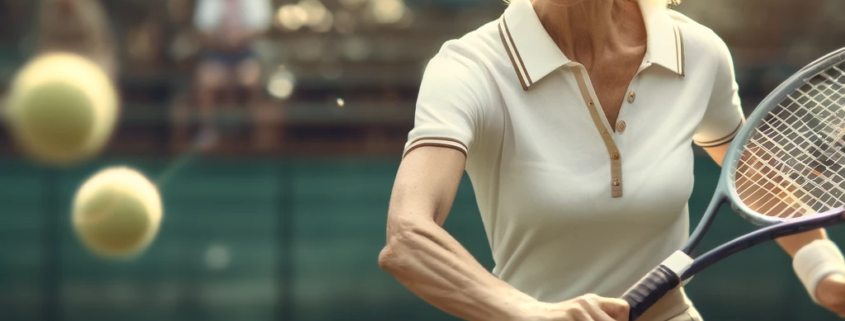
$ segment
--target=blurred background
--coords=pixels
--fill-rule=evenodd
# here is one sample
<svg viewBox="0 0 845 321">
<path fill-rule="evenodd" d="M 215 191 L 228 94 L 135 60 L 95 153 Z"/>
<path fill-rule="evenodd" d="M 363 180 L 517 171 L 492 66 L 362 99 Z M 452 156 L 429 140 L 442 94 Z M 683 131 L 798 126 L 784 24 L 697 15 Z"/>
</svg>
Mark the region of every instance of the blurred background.
<svg viewBox="0 0 845 321">
<path fill-rule="evenodd" d="M 117 59 L 116 78 L 123 100 L 120 124 L 106 152 L 97 161 L 67 170 L 51 170 L 33 164 L 20 157 L 6 132 L 0 128 L 0 320 L 139 320 L 452 320 L 449 316 L 425 304 L 377 267 L 377 255 L 384 244 L 385 222 L 389 196 L 407 134 L 413 124 L 414 103 L 424 67 L 445 40 L 458 37 L 498 17 L 506 7 L 500 0 L 268 0 L 267 10 L 250 22 L 263 32 L 243 37 L 241 51 L 215 54 L 207 40 L 210 20 L 198 17 L 200 0 L 105 0 L 101 3 L 111 25 L 108 29 Z M 845 2 L 838 0 L 686 0 L 676 9 L 718 32 L 733 52 L 746 113 L 791 73 L 823 54 L 845 44 Z M 70 228 L 70 203 L 77 186 L 102 166 L 131 165 L 151 176 L 166 170 L 199 137 L 215 142 L 212 151 L 190 160 L 162 189 L 166 215 L 157 240 L 141 257 L 127 263 L 100 260 L 83 249 Z M 789 257 L 773 244 L 766 244 L 698 275 L 686 288 L 707 320 L 836 320 L 835 316 L 814 305 L 792 271 Z M 36 51 L 39 33 L 37 0 L 0 0 L 0 95 L 20 66 Z M 446 227 L 488 268 L 494 267 L 469 180 L 464 180 Z M 708 202 L 720 168 L 702 156 L 696 163 L 696 188 L 689 205 L 695 223 Z M 753 228 L 728 210 L 702 246 L 709 247 Z M 844 244 L 845 228 L 832 228 L 832 239 Z M 235 86 L 220 86 L 222 80 Z"/>
</svg>

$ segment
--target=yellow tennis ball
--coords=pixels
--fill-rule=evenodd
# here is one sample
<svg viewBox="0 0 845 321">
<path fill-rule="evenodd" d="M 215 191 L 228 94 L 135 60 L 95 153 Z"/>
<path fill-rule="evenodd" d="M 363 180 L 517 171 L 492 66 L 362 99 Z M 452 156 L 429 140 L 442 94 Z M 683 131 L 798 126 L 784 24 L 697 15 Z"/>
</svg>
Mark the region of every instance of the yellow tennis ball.
<svg viewBox="0 0 845 321">
<path fill-rule="evenodd" d="M 26 154 L 44 164 L 57 166 L 74 164 L 92 157 L 103 149 L 114 129 L 118 112 L 118 96 L 109 78 L 98 65 L 78 55 L 66 53 L 50 53 L 36 57 L 20 70 L 13 80 L 6 102 L 5 117 L 14 138 Z"/>
<path fill-rule="evenodd" d="M 155 185 L 142 174 L 133 169 L 125 167 L 112 167 L 100 171 L 87 180 L 78 190 L 73 201 L 72 221 L 76 234 L 85 246 L 96 254 L 105 258 L 125 259 L 134 257 L 149 246 L 157 234 L 163 215 L 162 203 L 159 192 Z"/>
</svg>

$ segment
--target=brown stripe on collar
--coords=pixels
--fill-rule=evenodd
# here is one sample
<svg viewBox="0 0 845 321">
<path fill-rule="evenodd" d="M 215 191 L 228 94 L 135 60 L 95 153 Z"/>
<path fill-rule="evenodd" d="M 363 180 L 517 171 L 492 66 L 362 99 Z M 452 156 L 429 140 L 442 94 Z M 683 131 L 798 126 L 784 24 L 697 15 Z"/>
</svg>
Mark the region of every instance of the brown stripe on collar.
<svg viewBox="0 0 845 321">
<path fill-rule="evenodd" d="M 523 90 L 527 90 L 533 84 L 528 74 L 527 76 L 527 71 L 518 50 L 514 44 L 513 40 L 503 15 L 499 24 L 499 29 L 500 37 L 516 73 Z M 525 73 L 521 72 L 525 70 Z"/>
<path fill-rule="evenodd" d="M 677 24 L 674 24 L 674 29 L 676 37 L 675 36 L 676 44 L 676 51 L 678 63 L 678 73 L 683 77 L 685 77 L 685 52 L 684 45 L 683 34 L 680 28 Z"/>
</svg>

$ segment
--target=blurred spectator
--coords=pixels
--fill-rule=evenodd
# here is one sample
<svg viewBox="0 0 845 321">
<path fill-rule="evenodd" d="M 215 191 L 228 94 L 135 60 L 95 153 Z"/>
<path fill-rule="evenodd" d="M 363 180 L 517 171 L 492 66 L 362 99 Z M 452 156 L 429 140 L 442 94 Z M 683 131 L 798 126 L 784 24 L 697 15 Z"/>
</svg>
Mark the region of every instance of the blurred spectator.
<svg viewBox="0 0 845 321">
<path fill-rule="evenodd" d="M 264 32 L 271 25 L 272 5 L 270 0 L 198 0 L 195 10 L 194 22 L 202 37 L 204 48 L 197 70 L 197 96 L 202 122 L 199 140 L 206 142 L 215 142 L 218 136 L 215 124 L 215 108 L 219 102 L 218 97 L 225 92 L 232 93 L 232 89 L 242 89 L 247 91 L 246 105 L 251 106 L 257 103 L 261 93 L 261 67 L 252 49 L 252 42 Z"/>
<path fill-rule="evenodd" d="M 128 30 L 125 39 L 125 44 L 127 56 L 127 63 L 131 62 L 133 67 L 141 70 L 132 70 L 136 73 L 154 73 L 159 71 L 162 56 L 165 52 L 164 49 L 164 31 L 159 21 L 153 18 L 149 18 L 140 24 Z"/>
<path fill-rule="evenodd" d="M 82 55 L 96 62 L 112 77 L 116 74 L 117 64 L 115 53 L 114 39 L 110 33 L 111 29 L 107 16 L 99 0 L 42 0 L 40 9 L 38 53 L 54 51 L 67 51 Z"/>
</svg>

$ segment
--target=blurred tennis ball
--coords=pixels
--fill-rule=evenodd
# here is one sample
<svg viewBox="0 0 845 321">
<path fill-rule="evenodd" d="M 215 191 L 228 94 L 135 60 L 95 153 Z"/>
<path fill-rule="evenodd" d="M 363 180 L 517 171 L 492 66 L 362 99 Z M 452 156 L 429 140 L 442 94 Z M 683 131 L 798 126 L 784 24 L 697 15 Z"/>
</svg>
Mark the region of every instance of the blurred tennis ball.
<svg viewBox="0 0 845 321">
<path fill-rule="evenodd" d="M 159 192 L 155 185 L 142 174 L 133 169 L 125 167 L 110 167 L 102 170 L 91 177 L 80 187 L 74 198 L 72 219 L 75 232 L 86 247 L 99 256 L 116 259 L 128 259 L 134 257 L 148 247 L 155 238 L 163 216 L 162 204 Z"/>
<path fill-rule="evenodd" d="M 19 71 L 12 83 L 6 103 L 4 116 L 14 138 L 23 151 L 38 162 L 54 166 L 68 166 L 88 159 L 99 153 L 106 144 L 114 129 L 118 112 L 118 96 L 109 78 L 96 64 L 78 55 L 66 53 L 50 53 L 36 57 Z"/>
</svg>

